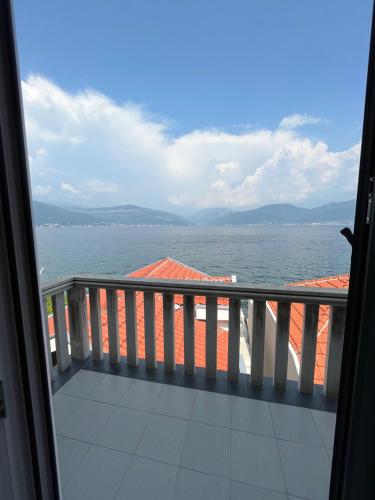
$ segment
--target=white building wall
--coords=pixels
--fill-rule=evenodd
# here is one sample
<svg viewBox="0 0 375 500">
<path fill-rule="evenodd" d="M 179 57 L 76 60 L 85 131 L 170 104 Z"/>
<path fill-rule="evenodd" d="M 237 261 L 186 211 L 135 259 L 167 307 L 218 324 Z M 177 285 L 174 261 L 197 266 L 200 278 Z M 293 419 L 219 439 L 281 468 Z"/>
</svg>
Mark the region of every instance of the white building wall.
<svg viewBox="0 0 375 500">
<path fill-rule="evenodd" d="M 276 318 L 268 304 L 267 303 L 265 321 L 265 338 L 264 361 L 264 376 L 272 378 L 274 374 L 275 354 L 276 328 Z M 299 365 L 297 357 L 292 347 L 289 342 L 288 363 L 288 367 L 287 376 L 288 380 L 298 380 L 299 369 Z M 248 306 L 248 330 L 250 349 L 251 351 L 252 341 L 253 310 L 253 301 L 249 299 Z"/>
</svg>

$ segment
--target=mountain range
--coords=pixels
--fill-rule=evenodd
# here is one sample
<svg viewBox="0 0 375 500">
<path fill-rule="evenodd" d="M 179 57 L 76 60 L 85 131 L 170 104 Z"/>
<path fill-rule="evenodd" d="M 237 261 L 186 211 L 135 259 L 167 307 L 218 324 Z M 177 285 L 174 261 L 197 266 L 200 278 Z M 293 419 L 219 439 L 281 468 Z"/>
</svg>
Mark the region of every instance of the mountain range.
<svg viewBox="0 0 375 500">
<path fill-rule="evenodd" d="M 301 224 L 324 223 L 350 223 L 354 221 L 355 205 L 355 200 L 340 202 L 333 202 L 314 208 L 304 208 L 289 204 L 272 204 L 249 210 L 235 210 L 225 207 L 202 209 L 187 219 L 179 215 L 164 211 L 150 209 L 134 205 L 122 205 L 111 207 L 87 208 L 78 207 L 63 208 L 33 200 L 33 209 L 34 221 L 37 226 L 46 225 L 108 225 L 113 224 L 136 225 L 165 225 L 186 226 L 195 224 L 200 225 L 242 225 L 265 224 Z"/>
<path fill-rule="evenodd" d="M 250 210 L 240 211 L 233 212 L 214 219 L 211 223 L 215 225 L 238 225 L 261 224 L 302 224 L 340 222 L 344 223 L 349 222 L 353 222 L 355 211 L 355 199 L 343 202 L 333 202 L 314 208 L 304 208 L 289 204 L 273 204 Z"/>
<path fill-rule="evenodd" d="M 188 218 L 195 224 L 200 225 L 208 225 L 213 223 L 218 218 L 232 214 L 234 211 L 233 209 L 226 207 L 217 207 L 213 208 L 208 208 L 202 209 L 197 212 Z"/>
<path fill-rule="evenodd" d="M 33 209 L 34 221 L 37 226 L 44 225 L 106 225 L 113 224 L 136 225 L 193 225 L 191 222 L 178 215 L 163 211 L 154 210 L 134 205 L 124 205 L 111 207 L 91 208 L 63 208 L 33 200 Z"/>
</svg>

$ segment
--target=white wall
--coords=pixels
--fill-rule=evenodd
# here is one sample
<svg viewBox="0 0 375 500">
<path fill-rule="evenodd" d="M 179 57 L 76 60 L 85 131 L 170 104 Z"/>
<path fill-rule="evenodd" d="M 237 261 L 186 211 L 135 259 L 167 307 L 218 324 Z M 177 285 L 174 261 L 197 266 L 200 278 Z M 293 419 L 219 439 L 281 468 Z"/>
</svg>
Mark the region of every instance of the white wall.
<svg viewBox="0 0 375 500">
<path fill-rule="evenodd" d="M 271 309 L 267 303 L 265 321 L 265 339 L 264 362 L 264 376 L 272 378 L 274 373 L 275 353 L 276 325 L 276 318 Z M 298 361 L 290 344 L 289 345 L 287 378 L 290 380 L 298 380 L 299 367 Z M 248 305 L 248 331 L 250 343 L 250 348 L 252 345 L 252 335 L 253 313 L 253 301 L 249 300 Z"/>
</svg>

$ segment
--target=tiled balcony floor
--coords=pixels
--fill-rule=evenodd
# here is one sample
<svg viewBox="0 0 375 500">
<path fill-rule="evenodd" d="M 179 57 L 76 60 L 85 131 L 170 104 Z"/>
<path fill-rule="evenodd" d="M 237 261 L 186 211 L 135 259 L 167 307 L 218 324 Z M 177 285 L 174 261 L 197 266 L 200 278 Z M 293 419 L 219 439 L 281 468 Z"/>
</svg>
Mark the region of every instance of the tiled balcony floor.
<svg viewBox="0 0 375 500">
<path fill-rule="evenodd" d="M 328 496 L 335 414 L 256 400 L 88 371 L 82 369 L 54 395 L 54 401 L 59 457 L 64 499 L 84 500 L 124 499 L 233 500 L 278 500 L 299 499 L 326 500 Z"/>
</svg>

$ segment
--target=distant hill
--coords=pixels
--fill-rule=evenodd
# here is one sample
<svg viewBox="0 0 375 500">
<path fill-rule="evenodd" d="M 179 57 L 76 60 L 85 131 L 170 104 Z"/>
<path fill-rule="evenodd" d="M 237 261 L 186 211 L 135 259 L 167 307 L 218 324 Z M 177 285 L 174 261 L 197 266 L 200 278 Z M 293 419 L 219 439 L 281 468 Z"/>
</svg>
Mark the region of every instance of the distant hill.
<svg viewBox="0 0 375 500">
<path fill-rule="evenodd" d="M 37 201 L 33 201 L 33 212 L 34 222 L 37 226 L 50 224 L 67 225 L 90 225 L 99 224 L 102 222 L 93 215 L 74 211 Z"/>
<path fill-rule="evenodd" d="M 293 224 L 326 223 L 335 222 L 348 223 L 354 221 L 355 199 L 344 202 L 329 203 L 312 209 L 301 208 L 290 204 L 277 204 L 267 205 L 253 210 L 235 211 L 225 207 L 201 210 L 190 219 L 195 223 L 201 225 L 238 225 L 261 224 Z M 87 208 L 63 208 L 33 200 L 33 212 L 35 225 L 106 225 L 113 224 L 136 225 L 177 225 L 181 226 L 192 225 L 190 221 L 176 214 L 132 205 L 123 205 L 111 207 Z"/>
<path fill-rule="evenodd" d="M 310 209 L 298 207 L 290 204 L 273 204 L 250 210 L 234 212 L 217 218 L 212 222 L 215 225 L 238 225 L 261 224 L 288 224 L 331 223 L 335 222 L 348 223 L 354 221 L 355 207 L 355 200 L 348 200 L 350 201 L 329 203 L 318 207 Z"/>
<path fill-rule="evenodd" d="M 34 220 L 36 225 L 56 224 L 61 225 L 105 225 L 114 224 L 137 225 L 191 225 L 191 223 L 182 217 L 168 212 L 150 209 L 133 205 L 124 205 L 112 207 L 90 208 L 62 208 L 36 201 L 33 201 L 33 208 Z"/>
<path fill-rule="evenodd" d="M 218 218 L 223 216 L 228 215 L 234 212 L 233 210 L 227 207 L 219 207 L 215 208 L 207 208 L 199 210 L 198 212 L 191 216 L 190 215 L 190 220 L 196 224 L 201 225 L 208 225 Z"/>
</svg>

